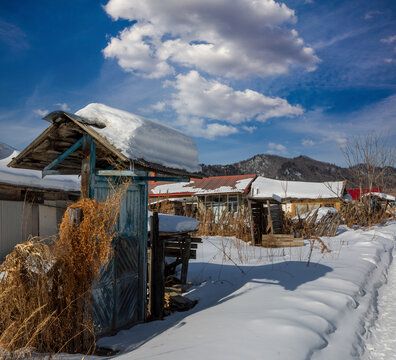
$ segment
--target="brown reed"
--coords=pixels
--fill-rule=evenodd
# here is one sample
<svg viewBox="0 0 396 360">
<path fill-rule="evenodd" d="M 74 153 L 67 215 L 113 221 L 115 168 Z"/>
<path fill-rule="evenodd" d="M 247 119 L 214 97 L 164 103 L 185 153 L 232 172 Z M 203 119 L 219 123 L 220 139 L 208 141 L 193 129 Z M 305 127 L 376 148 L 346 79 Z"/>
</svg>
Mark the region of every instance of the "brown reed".
<svg viewBox="0 0 396 360">
<path fill-rule="evenodd" d="M 27 354 L 19 349 L 44 353 L 70 352 L 92 353 L 95 347 L 94 325 L 91 314 L 91 286 L 93 281 L 99 278 L 101 268 L 106 265 L 112 254 L 111 244 L 115 234 L 115 227 L 121 203 L 127 185 L 113 190 L 104 203 L 85 198 L 68 208 L 61 223 L 58 237 L 47 239 L 32 238 L 25 243 L 17 245 L 0 267 L 0 359 L 9 357 L 18 358 L 20 353 Z M 82 219 L 78 227 L 72 224 L 69 216 L 70 208 L 78 208 L 82 210 Z"/>
</svg>

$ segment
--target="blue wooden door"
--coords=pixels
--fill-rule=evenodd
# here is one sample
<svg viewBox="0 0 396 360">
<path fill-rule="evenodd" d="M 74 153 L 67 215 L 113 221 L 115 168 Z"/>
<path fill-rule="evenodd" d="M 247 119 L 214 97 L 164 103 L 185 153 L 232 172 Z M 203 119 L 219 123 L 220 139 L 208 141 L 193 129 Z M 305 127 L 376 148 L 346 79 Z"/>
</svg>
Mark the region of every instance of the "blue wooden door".
<svg viewBox="0 0 396 360">
<path fill-rule="evenodd" d="M 106 334 L 144 320 L 146 308 L 146 280 L 147 258 L 147 182 L 137 182 L 129 185 L 121 203 L 120 213 L 117 224 L 117 235 L 113 241 L 113 256 L 106 268 L 102 270 L 100 280 L 95 282 L 92 288 L 92 313 L 96 335 Z M 110 185 L 117 182 L 117 178 L 101 176 L 95 176 L 94 199 L 104 202 L 112 189 Z"/>
</svg>

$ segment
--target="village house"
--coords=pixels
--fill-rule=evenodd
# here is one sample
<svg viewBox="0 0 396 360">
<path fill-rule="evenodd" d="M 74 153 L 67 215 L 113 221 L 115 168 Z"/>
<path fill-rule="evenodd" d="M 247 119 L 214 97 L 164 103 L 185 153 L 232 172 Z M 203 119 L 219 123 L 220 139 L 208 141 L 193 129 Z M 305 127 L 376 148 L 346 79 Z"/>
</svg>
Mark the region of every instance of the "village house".
<svg viewBox="0 0 396 360">
<path fill-rule="evenodd" d="M 16 244 L 27 240 L 29 236 L 37 236 L 46 237 L 56 234 L 66 208 L 71 203 L 79 199 L 80 195 L 80 182 L 77 176 L 56 176 L 43 179 L 40 171 L 35 170 L 15 169 L 6 166 L 14 158 L 20 153 L 5 144 L 1 144 L 0 173 L 0 262 L 11 251 Z"/>
<path fill-rule="evenodd" d="M 272 204 L 282 204 L 283 211 L 293 216 L 307 212 L 320 207 L 333 207 L 337 210 L 340 210 L 343 196 L 345 192 L 345 181 L 317 182 L 291 181 L 271 179 L 260 176 L 258 176 L 253 183 L 250 190 L 249 199 L 253 202 L 266 204 L 268 202 Z"/>
<path fill-rule="evenodd" d="M 188 216 L 193 216 L 198 213 L 203 214 L 210 210 L 217 220 L 224 211 L 236 213 L 245 211 L 247 204 L 247 196 L 249 193 L 251 185 L 255 179 L 257 175 L 234 175 L 230 176 L 208 177 L 200 179 L 193 179 L 189 182 L 172 183 L 154 182 L 149 185 L 149 193 L 150 203 L 152 206 L 160 201 L 166 201 L 173 204 L 171 211 L 176 214 L 183 212 Z"/>
</svg>

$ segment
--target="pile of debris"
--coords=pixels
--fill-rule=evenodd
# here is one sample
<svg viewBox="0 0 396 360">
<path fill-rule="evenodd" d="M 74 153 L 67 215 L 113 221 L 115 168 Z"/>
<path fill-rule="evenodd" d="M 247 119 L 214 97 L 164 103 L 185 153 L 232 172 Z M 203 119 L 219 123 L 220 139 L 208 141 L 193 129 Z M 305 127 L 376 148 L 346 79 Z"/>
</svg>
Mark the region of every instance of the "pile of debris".
<svg viewBox="0 0 396 360">
<path fill-rule="evenodd" d="M 332 237 L 336 235 L 339 226 L 342 220 L 342 213 L 335 210 L 336 209 L 321 207 L 307 214 L 303 214 L 302 216 L 298 216 L 292 219 L 289 218 L 284 221 L 284 231 L 293 234 L 297 237 L 307 238 L 311 238 L 315 236 L 325 236 Z"/>
<path fill-rule="evenodd" d="M 198 301 L 189 299 L 183 295 L 187 289 L 192 285 L 190 284 L 184 285 L 180 283 L 180 280 L 170 275 L 166 280 L 165 285 L 165 291 L 164 312 L 164 316 L 169 315 L 174 312 L 179 312 L 188 311 L 196 305 Z"/>
</svg>

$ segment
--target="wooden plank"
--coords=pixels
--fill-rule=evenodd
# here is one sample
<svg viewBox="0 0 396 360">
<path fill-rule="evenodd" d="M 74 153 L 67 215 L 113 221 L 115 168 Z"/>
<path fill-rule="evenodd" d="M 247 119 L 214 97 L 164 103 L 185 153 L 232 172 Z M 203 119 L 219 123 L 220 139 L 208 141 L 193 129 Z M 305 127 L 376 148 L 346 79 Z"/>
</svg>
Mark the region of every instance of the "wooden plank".
<svg viewBox="0 0 396 360">
<path fill-rule="evenodd" d="M 166 241 L 165 243 L 165 247 L 168 248 L 180 248 L 180 246 L 183 246 L 183 243 L 176 242 L 172 242 Z M 191 243 L 190 247 L 192 248 L 190 249 L 197 249 L 198 245 L 197 243 Z"/>
<path fill-rule="evenodd" d="M 70 147 L 60 155 L 43 169 L 42 174 L 42 178 L 46 175 L 48 175 L 45 171 L 51 170 L 58 165 L 63 161 L 83 144 L 84 138 L 85 137 L 82 137 L 78 140 Z"/>
<path fill-rule="evenodd" d="M 155 211 L 151 217 L 150 237 L 152 257 L 151 262 L 151 279 L 150 288 L 151 304 L 150 313 L 153 320 L 163 319 L 165 283 L 164 278 L 165 263 L 164 248 L 164 242 L 159 239 L 159 224 L 158 213 Z"/>
<path fill-rule="evenodd" d="M 189 238 L 187 238 L 185 242 L 183 251 L 182 260 L 181 279 L 181 284 L 186 284 L 187 282 L 188 268 L 190 255 L 191 247 L 190 248 L 191 243 L 191 239 Z"/>
<path fill-rule="evenodd" d="M 279 248 L 296 247 L 305 246 L 304 241 L 295 241 L 291 242 L 283 241 L 266 241 L 262 243 L 262 246 L 268 248 Z"/>
<path fill-rule="evenodd" d="M 268 215 L 268 220 L 267 233 L 269 229 L 270 227 L 270 233 L 273 234 L 274 232 L 272 220 L 271 213 L 271 209 L 269 200 L 266 201 L 268 212 L 267 217 Z"/>
<path fill-rule="evenodd" d="M 248 206 L 250 218 L 250 224 L 251 240 L 253 245 L 257 244 L 256 243 L 256 239 L 254 235 L 254 228 L 255 224 L 253 219 L 252 208 L 252 203 L 250 199 L 248 199 Z"/>
<path fill-rule="evenodd" d="M 177 248 L 179 249 L 173 248 L 165 248 L 165 256 L 170 257 L 179 257 L 179 258 L 183 257 L 183 249 Z M 190 258 L 196 258 L 196 250 L 194 249 L 192 250 L 190 250 Z"/>
<path fill-rule="evenodd" d="M 89 198 L 93 196 L 93 177 L 96 160 L 95 154 L 96 150 L 96 146 L 91 136 L 84 134 L 83 151 L 84 156 L 82 161 L 81 168 L 81 198 Z"/>
</svg>

